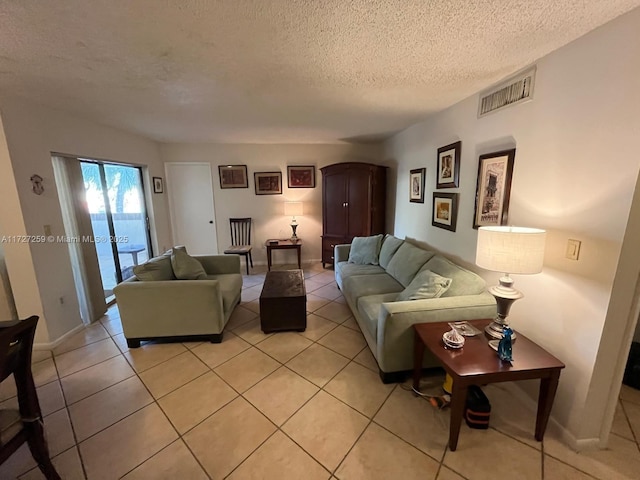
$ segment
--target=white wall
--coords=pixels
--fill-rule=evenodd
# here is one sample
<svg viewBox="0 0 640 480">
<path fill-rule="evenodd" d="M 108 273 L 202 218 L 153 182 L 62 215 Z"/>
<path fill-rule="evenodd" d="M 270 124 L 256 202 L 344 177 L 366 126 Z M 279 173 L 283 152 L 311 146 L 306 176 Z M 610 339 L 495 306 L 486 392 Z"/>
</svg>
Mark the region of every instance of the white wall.
<svg viewBox="0 0 640 480">
<path fill-rule="evenodd" d="M 614 316 L 609 304 L 639 168 L 637 141 L 640 130 L 638 79 L 640 75 L 640 10 L 636 10 L 594 31 L 538 61 L 534 98 L 531 102 L 508 108 L 481 119 L 477 118 L 477 95 L 465 100 L 394 137 L 387 145 L 387 157 L 398 161 L 395 227 L 395 235 L 415 237 L 467 262 L 474 263 L 477 232 L 472 226 L 479 155 L 515 146 L 516 153 L 509 214 L 509 224 L 545 228 L 549 231 L 544 271 L 540 275 L 515 277 L 516 285 L 526 296 L 514 304 L 510 318 L 515 327 L 564 361 L 565 366 L 552 414 L 577 440 L 599 436 L 604 412 L 603 405 L 585 407 L 594 389 L 592 377 L 600 346 L 604 325 L 625 325 L 635 282 L 619 286 L 627 293 Z M 435 189 L 436 148 L 462 140 L 462 158 L 459 189 L 442 191 L 461 193 L 456 234 L 431 226 L 431 194 Z M 427 167 L 426 204 L 408 203 L 409 169 Z M 563 258 L 568 237 L 583 241 L 580 259 L 576 262 Z M 637 267 L 640 259 L 637 248 L 625 263 Z M 489 284 L 495 284 L 499 275 L 483 272 Z M 610 385 L 603 395 L 613 394 Z"/>
<path fill-rule="evenodd" d="M 321 257 L 322 213 L 322 175 L 319 169 L 329 164 L 350 161 L 381 163 L 382 149 L 380 145 L 320 144 L 294 145 L 266 144 L 163 144 L 160 149 L 163 162 L 209 162 L 211 166 L 214 194 L 218 247 L 220 254 L 230 243 L 229 217 L 253 217 L 252 236 L 254 264 L 266 263 L 266 249 L 263 242 L 270 238 L 289 238 L 291 234 L 291 217 L 284 216 L 284 201 L 303 201 L 304 215 L 297 218 L 299 226 L 296 233 L 303 240 L 302 261 L 319 261 Z M 249 189 L 220 189 L 218 165 L 241 164 L 248 166 Z M 287 188 L 287 165 L 316 165 L 316 189 Z M 283 179 L 283 195 L 256 195 L 254 188 L 254 172 L 281 171 Z M 293 251 L 273 251 L 273 263 L 295 263 L 295 255 Z M 170 190 L 171 186 L 168 181 L 165 189 Z M 166 246 L 171 244 L 170 239 Z"/>
<path fill-rule="evenodd" d="M 2 181 L 8 184 L 2 191 L 3 199 L 16 200 L 11 194 L 11 188 L 16 191 L 18 202 L 11 208 L 0 208 L 0 235 L 44 235 L 44 225 L 51 225 L 53 235 L 64 235 L 61 211 L 54 179 L 51 157 L 52 152 L 110 160 L 148 166 L 148 176 L 164 176 L 163 167 L 159 160 L 157 144 L 141 137 L 90 122 L 72 115 L 16 100 L 2 102 L 0 109 L 9 155 L 0 166 L 10 163 L 9 174 L 13 170 L 15 182 L 2 175 Z M 24 245 L 5 245 L 7 266 L 19 317 L 35 314 L 43 316 L 36 335 L 36 343 L 51 343 L 81 323 L 67 244 L 48 243 Z M 151 195 L 158 238 L 168 238 L 168 226 L 165 195 Z M 45 192 L 39 196 L 32 192 L 30 178 L 34 173 L 43 177 Z M 37 281 L 37 285 L 30 281 L 33 275 Z M 41 304 L 41 308 L 34 304 L 36 298 Z M 0 160 L 4 159 L 0 147 Z M 30 304 L 25 298 L 33 299 Z M 62 296 L 64 303 L 59 303 Z"/>
<path fill-rule="evenodd" d="M 5 320 L 11 320 L 16 319 L 17 313 L 16 315 L 15 305 L 12 293 L 4 256 L 4 249 L 0 243 L 0 321 Z"/>
</svg>

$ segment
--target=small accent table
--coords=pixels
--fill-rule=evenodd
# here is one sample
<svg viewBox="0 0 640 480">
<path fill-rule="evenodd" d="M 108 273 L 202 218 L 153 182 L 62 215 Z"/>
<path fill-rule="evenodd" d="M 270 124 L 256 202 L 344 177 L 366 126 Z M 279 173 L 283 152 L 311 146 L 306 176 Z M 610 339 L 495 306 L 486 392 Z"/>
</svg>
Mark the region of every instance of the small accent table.
<svg viewBox="0 0 640 480">
<path fill-rule="evenodd" d="M 414 362 L 413 387 L 418 390 L 425 347 L 434 355 L 453 379 L 449 445 L 450 451 L 456 451 L 460 428 L 465 406 L 468 386 L 540 378 L 540 384 L 535 432 L 535 440 L 542 441 L 545 432 L 558 384 L 561 369 L 565 367 L 563 363 L 520 333 L 513 345 L 513 362 L 504 362 L 499 359 L 496 352 L 488 344 L 487 338 L 483 335 L 472 337 L 465 337 L 466 341 L 462 349 L 445 348 L 442 338 L 443 334 L 451 329 L 447 322 L 414 324 Z M 468 321 L 482 331 L 492 320 L 490 319 Z"/>
<path fill-rule="evenodd" d="M 134 265 L 138 265 L 138 254 L 146 250 L 146 247 L 142 245 L 131 245 L 125 244 L 127 245 L 118 244 L 117 250 L 119 254 L 130 254 Z"/>
<path fill-rule="evenodd" d="M 301 251 L 302 241 L 300 240 L 293 242 L 289 239 L 280 239 L 276 240 L 267 240 L 265 243 L 267 250 L 268 270 L 270 271 L 272 264 L 272 250 L 285 249 L 296 249 L 297 255 L 298 268 L 301 269 Z"/>
</svg>

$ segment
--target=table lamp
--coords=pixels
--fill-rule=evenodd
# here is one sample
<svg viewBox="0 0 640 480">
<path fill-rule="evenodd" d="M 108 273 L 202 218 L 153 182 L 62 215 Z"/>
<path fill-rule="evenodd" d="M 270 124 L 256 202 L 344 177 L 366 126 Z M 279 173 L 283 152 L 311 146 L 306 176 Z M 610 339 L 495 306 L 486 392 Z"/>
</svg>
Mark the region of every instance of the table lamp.
<svg viewBox="0 0 640 480">
<path fill-rule="evenodd" d="M 499 285 L 490 287 L 489 292 L 495 297 L 497 304 L 497 316 L 494 321 L 485 328 L 486 334 L 495 339 L 502 338 L 503 327 L 508 327 L 507 317 L 512 303 L 523 296 L 521 292 L 513 288 L 513 281 L 509 274 L 535 274 L 541 272 L 543 264 L 546 232 L 540 229 L 508 226 L 498 226 L 496 227 L 480 227 L 478 233 L 476 259 L 476 265 L 491 271 L 501 272 L 505 275 L 499 279 Z M 515 339 L 515 332 L 511 337 Z"/>
<path fill-rule="evenodd" d="M 296 230 L 298 226 L 296 219 L 296 215 L 301 216 L 303 213 L 303 206 L 302 202 L 285 202 L 284 207 L 284 214 L 287 216 L 292 216 L 291 229 L 292 227 L 292 236 L 290 240 L 293 242 L 297 242 L 298 238 L 296 234 Z"/>
</svg>

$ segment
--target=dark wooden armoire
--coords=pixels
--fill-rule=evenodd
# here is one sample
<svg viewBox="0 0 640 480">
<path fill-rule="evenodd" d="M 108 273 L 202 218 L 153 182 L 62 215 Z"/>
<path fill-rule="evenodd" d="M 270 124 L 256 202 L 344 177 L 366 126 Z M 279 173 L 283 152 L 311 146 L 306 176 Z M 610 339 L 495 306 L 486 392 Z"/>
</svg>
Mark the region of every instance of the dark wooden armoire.
<svg viewBox="0 0 640 480">
<path fill-rule="evenodd" d="M 386 167 L 365 163 L 350 162 L 335 164 L 321 168 L 323 188 L 323 215 L 322 260 L 323 267 L 327 264 L 334 264 L 334 245 L 339 244 L 349 244 L 355 236 L 369 236 L 385 232 L 386 178 Z"/>
</svg>

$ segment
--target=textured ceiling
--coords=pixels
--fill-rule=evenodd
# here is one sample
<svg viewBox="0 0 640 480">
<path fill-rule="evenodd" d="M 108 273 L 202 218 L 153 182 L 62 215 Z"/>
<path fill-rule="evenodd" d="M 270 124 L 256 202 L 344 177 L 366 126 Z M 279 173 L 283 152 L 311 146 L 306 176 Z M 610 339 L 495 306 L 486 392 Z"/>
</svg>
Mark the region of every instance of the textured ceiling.
<svg viewBox="0 0 640 480">
<path fill-rule="evenodd" d="M 0 98 L 19 96 L 163 142 L 301 142 L 372 141 L 404 128 L 488 86 L 576 38 L 640 4 L 640 0 L 177 0 L 57 0 L 0 1 Z"/>
</svg>

